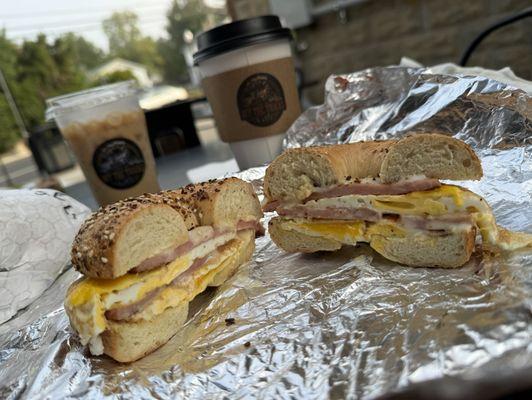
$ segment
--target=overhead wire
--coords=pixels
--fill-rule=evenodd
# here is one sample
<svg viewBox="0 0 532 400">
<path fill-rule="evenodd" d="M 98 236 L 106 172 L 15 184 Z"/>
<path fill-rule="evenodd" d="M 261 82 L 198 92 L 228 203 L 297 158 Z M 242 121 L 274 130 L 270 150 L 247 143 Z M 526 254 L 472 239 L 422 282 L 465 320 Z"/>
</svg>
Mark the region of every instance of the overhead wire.
<svg viewBox="0 0 532 400">
<path fill-rule="evenodd" d="M 62 27 L 58 32 L 57 29 L 59 28 L 54 28 L 54 31 L 46 30 L 48 31 L 40 30 L 36 30 L 32 32 L 28 33 L 28 32 L 21 34 L 9 35 L 10 38 L 14 39 L 18 39 L 32 36 L 39 33 L 43 33 L 49 36 L 56 36 L 60 35 L 64 33 L 73 32 L 77 33 L 80 32 L 85 32 L 98 31 L 102 29 L 101 22 L 100 23 L 86 24 L 86 26 L 68 27 Z M 166 17 L 160 17 L 153 20 L 144 21 L 140 21 L 139 24 L 140 26 L 149 25 L 156 23 L 161 23 L 166 21 Z"/>
<path fill-rule="evenodd" d="M 56 37 L 64 33 L 71 32 L 90 32 L 102 30 L 102 23 L 104 19 L 111 15 L 115 11 L 105 10 L 92 10 L 98 12 L 104 12 L 108 15 L 100 20 L 82 18 L 84 19 L 69 20 L 67 25 L 58 24 L 59 21 L 50 21 L 14 27 L 5 26 L 6 32 L 11 39 L 18 40 L 33 37 L 37 34 L 42 33 L 52 37 Z M 171 0 L 169 0 L 164 3 L 154 4 L 149 0 L 152 4 L 146 4 L 139 2 L 132 4 L 127 0 L 128 4 L 124 4 L 125 10 L 136 12 L 139 17 L 138 24 L 140 26 L 150 25 L 167 21 L 166 12 L 162 15 L 155 16 L 159 12 L 154 8 L 168 9 Z M 63 9 L 62 12 L 79 14 L 81 11 L 86 14 L 86 10 Z M 145 9 L 148 8 L 147 12 L 137 12 L 139 8 Z M 0 18 L 5 20 L 5 15 L 1 15 Z M 49 10 L 50 13 L 57 13 L 53 10 Z M 8 14 L 7 16 L 12 16 L 15 14 Z M 153 14 L 154 18 L 148 18 Z M 38 15 L 43 16 L 42 12 Z M 25 16 L 31 15 L 26 13 Z"/>
<path fill-rule="evenodd" d="M 31 12 L 9 13 L 0 15 L 1 20 L 13 19 L 36 18 L 47 17 L 51 14 L 56 15 L 75 15 L 81 12 L 85 14 L 90 13 L 108 13 L 109 11 L 101 7 L 93 8 L 81 8 L 79 7 L 75 9 L 56 9 L 58 10 L 48 9 L 45 14 L 41 11 Z M 153 1 L 147 0 L 145 5 L 144 2 L 138 2 L 131 4 L 131 0 L 125 0 L 123 5 L 117 5 L 116 8 L 122 8 L 122 7 L 130 9 L 147 8 L 167 8 L 171 1 L 169 0 L 163 3 L 153 4 Z M 113 1 L 113 7 L 116 3 L 116 0 Z"/>
<path fill-rule="evenodd" d="M 11 33 L 16 33 L 20 31 L 31 31 L 47 29 L 58 29 L 62 28 L 66 26 L 71 27 L 83 26 L 89 24 L 101 24 L 103 20 L 96 20 L 92 18 L 88 19 L 84 18 L 79 19 L 69 20 L 66 25 L 62 20 L 60 24 L 59 21 L 50 22 L 44 23 L 34 23 L 30 25 L 12 27 L 6 26 L 6 30 Z M 144 16 L 156 15 L 161 16 L 159 12 L 146 12 L 139 16 L 139 22 L 145 20 Z"/>
</svg>

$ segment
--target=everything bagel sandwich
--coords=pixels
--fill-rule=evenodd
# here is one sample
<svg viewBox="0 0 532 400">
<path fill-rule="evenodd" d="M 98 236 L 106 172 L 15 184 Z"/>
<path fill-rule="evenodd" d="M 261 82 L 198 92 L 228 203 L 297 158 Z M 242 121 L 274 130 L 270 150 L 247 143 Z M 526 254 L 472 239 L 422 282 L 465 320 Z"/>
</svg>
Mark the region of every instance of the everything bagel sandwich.
<svg viewBox="0 0 532 400">
<path fill-rule="evenodd" d="M 84 222 L 74 241 L 71 254 L 74 267 L 85 276 L 72 284 L 67 293 L 65 308 L 71 323 L 84 345 L 88 344 L 92 354 L 99 355 L 104 353 L 121 362 L 129 362 L 140 358 L 156 349 L 177 333 L 187 317 L 189 302 L 209 286 L 219 286 L 242 264 L 250 259 L 254 249 L 255 232 L 262 229 L 259 221 L 262 216 L 259 201 L 250 184 L 235 178 L 229 178 L 124 200 L 100 209 Z"/>
<path fill-rule="evenodd" d="M 365 242 L 386 258 L 406 265 L 415 266 L 452 268 L 461 266 L 468 261 L 474 248 L 477 232 L 481 237 L 484 244 L 504 250 L 509 250 L 530 245 L 532 241 L 529 234 L 509 232 L 497 226 L 491 209 L 484 199 L 465 188 L 441 183 L 440 180 L 479 180 L 483 174 L 480 161 L 471 148 L 462 141 L 440 134 L 417 134 L 398 140 L 363 142 L 331 146 L 290 149 L 275 159 L 266 171 L 264 186 L 266 201 L 263 211 L 276 211 L 278 215 L 269 222 L 269 234 L 277 245 L 288 252 L 334 251 L 343 246 Z"/>
</svg>

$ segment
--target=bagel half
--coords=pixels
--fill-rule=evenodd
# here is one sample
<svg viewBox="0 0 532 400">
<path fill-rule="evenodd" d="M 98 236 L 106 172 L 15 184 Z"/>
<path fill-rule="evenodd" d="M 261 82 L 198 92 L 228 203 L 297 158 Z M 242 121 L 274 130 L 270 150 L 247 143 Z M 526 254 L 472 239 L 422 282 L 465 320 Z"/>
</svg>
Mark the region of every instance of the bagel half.
<svg viewBox="0 0 532 400">
<path fill-rule="evenodd" d="M 260 205 L 251 184 L 235 178 L 228 179 L 190 185 L 179 189 L 166 191 L 155 194 L 147 194 L 108 205 L 93 213 L 83 224 L 74 240 L 71 253 L 72 263 L 77 270 L 86 276 L 94 278 L 113 279 L 123 275 L 146 259 L 189 241 L 188 231 L 196 227 L 208 225 L 218 229 L 232 227 L 240 221 L 258 221 L 262 216 Z"/>
<path fill-rule="evenodd" d="M 186 319 L 189 302 L 208 287 L 221 285 L 244 263 L 250 259 L 255 247 L 254 239 L 262 213 L 258 199 L 250 184 L 235 178 L 224 179 L 125 200 L 102 208 L 84 223 L 74 241 L 72 252 L 72 262 L 75 268 L 86 276 L 71 285 L 66 295 L 65 308 L 71 324 L 80 337 L 83 344 L 88 344 L 92 353 L 96 355 L 104 353 L 121 362 L 133 361 L 151 352 L 177 333 Z"/>
<path fill-rule="evenodd" d="M 472 149 L 462 141 L 440 134 L 417 134 L 398 140 L 363 142 L 329 146 L 289 149 L 273 161 L 266 171 L 264 185 L 265 195 L 269 201 L 279 200 L 286 201 L 302 201 L 318 189 L 345 183 L 355 179 L 378 178 L 384 183 L 392 183 L 415 176 L 423 175 L 428 178 L 455 180 L 479 180 L 483 175 L 480 161 Z"/>
<path fill-rule="evenodd" d="M 455 268 L 464 265 L 470 258 L 475 246 L 476 229 L 472 226 L 471 228 L 460 232 L 434 235 L 423 233 L 410 233 L 402 237 L 390 235 L 373 235 L 365 237 L 360 242 L 366 242 L 376 251 L 387 259 L 406 265 L 414 267 L 426 267 Z M 341 248 L 346 243 L 323 236 L 312 236 L 286 227 L 286 220 L 277 217 L 270 220 L 269 225 L 269 234 L 276 245 L 288 252 L 314 253 L 320 251 L 335 251 Z M 356 244 L 351 241 L 350 245 Z"/>
<path fill-rule="evenodd" d="M 468 190 L 455 185 L 443 184 L 439 180 L 479 180 L 483 174 L 480 161 L 471 148 L 462 141 L 441 134 L 414 134 L 398 140 L 363 142 L 330 146 L 290 149 L 275 159 L 266 171 L 264 186 L 266 199 L 263 207 L 265 211 L 276 211 L 279 216 L 270 220 L 269 229 L 273 241 L 287 252 L 335 251 L 344 245 L 354 245 L 363 241 L 388 259 L 407 265 L 416 266 L 454 268 L 466 263 L 473 250 L 477 232 L 486 246 L 495 247 L 506 251 L 530 246 L 530 235 L 525 233 L 509 233 L 497 226 L 492 210 L 483 198 Z"/>
</svg>

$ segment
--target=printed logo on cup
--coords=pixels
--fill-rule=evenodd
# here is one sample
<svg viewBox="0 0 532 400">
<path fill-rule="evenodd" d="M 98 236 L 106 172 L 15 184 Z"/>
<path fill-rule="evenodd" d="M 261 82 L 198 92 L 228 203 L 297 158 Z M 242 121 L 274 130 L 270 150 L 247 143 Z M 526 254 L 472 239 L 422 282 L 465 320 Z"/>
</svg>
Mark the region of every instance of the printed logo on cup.
<svg viewBox="0 0 532 400">
<path fill-rule="evenodd" d="M 272 75 L 267 73 L 257 73 L 248 77 L 240 84 L 237 94 L 237 104 L 241 120 L 246 121 L 253 125 L 261 127 L 269 126 L 278 121 L 283 113 L 286 109 L 286 103 L 284 94 L 281 83 Z"/>
<path fill-rule="evenodd" d="M 137 144 L 130 140 L 124 138 L 110 139 L 98 146 L 93 155 L 93 166 L 98 176 L 104 183 L 113 188 L 118 189 L 124 189 L 129 188 L 137 184 L 143 177 L 145 170 L 145 161 L 141 151 Z"/>
</svg>

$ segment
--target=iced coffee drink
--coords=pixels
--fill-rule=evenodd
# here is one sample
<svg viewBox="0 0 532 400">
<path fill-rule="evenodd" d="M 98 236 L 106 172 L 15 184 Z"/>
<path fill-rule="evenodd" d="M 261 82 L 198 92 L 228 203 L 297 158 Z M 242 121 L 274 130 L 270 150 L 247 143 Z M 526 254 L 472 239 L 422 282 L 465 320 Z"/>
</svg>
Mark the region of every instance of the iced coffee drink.
<svg viewBox="0 0 532 400">
<path fill-rule="evenodd" d="M 161 190 L 157 181 L 155 164 L 151 148 L 143 111 L 140 109 L 133 84 L 128 82 L 98 88 L 87 91 L 48 100 L 49 107 L 48 115 L 53 115 L 63 135 L 75 154 L 95 197 L 101 206 L 129 197 Z"/>
</svg>

